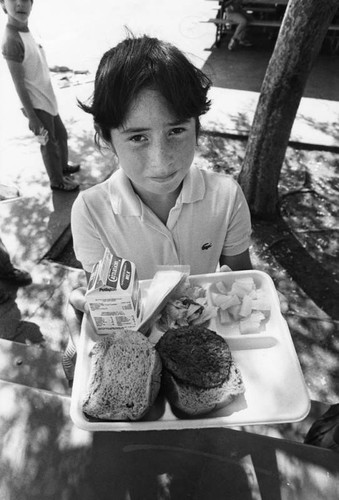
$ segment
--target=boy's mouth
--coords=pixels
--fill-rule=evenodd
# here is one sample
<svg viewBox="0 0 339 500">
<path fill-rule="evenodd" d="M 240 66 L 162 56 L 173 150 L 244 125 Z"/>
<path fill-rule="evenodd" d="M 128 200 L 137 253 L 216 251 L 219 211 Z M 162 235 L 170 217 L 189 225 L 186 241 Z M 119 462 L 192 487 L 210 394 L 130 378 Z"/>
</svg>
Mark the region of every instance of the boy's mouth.
<svg viewBox="0 0 339 500">
<path fill-rule="evenodd" d="M 165 176 L 159 177 L 153 177 L 152 179 L 158 182 L 164 182 L 171 179 L 175 176 L 176 172 L 174 172 L 170 174 Z"/>
</svg>

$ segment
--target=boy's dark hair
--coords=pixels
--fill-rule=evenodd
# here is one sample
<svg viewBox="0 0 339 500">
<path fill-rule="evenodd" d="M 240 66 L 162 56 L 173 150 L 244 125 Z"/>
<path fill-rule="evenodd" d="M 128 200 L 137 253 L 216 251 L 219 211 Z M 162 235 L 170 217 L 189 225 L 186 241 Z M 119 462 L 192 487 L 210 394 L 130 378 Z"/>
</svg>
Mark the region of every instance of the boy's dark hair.
<svg viewBox="0 0 339 500">
<path fill-rule="evenodd" d="M 150 88 L 158 90 L 166 99 L 173 114 L 180 120 L 195 118 L 197 136 L 200 128 L 199 116 L 207 112 L 210 106 L 210 101 L 206 97 L 211 84 L 210 79 L 201 71 L 192 64 L 181 51 L 171 44 L 145 35 L 139 38 L 129 37 L 104 54 L 99 64 L 96 74 L 94 91 L 90 105 L 79 102 L 80 107 L 86 112 L 93 115 L 96 129 L 106 142 L 110 142 L 110 130 L 122 125 L 132 102 L 143 89 Z"/>
</svg>

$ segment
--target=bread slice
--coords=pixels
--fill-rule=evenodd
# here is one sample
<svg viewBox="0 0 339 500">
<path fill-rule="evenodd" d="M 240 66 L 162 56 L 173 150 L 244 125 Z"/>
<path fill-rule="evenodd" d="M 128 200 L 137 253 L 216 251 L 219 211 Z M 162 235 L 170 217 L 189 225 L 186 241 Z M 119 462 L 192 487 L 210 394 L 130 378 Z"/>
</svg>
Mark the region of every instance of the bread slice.
<svg viewBox="0 0 339 500">
<path fill-rule="evenodd" d="M 190 384 L 184 383 L 176 379 L 171 373 L 164 369 L 163 372 L 163 380 L 167 398 L 171 405 L 189 415 L 195 416 L 210 412 L 226 406 L 232 402 L 236 396 L 245 392 L 245 389 L 240 372 L 235 363 L 231 362 L 229 377 L 220 387 L 204 388 Z"/>
<path fill-rule="evenodd" d="M 118 330 L 96 342 L 91 353 L 91 369 L 88 386 L 88 390 L 83 402 L 83 412 L 92 417 L 108 420 L 137 420 L 143 417 L 153 404 L 157 396 L 160 386 L 162 365 L 159 354 L 145 336 L 138 332 L 126 330 L 118 331 Z"/>
<path fill-rule="evenodd" d="M 168 330 L 158 342 L 156 346 L 162 360 L 164 388 L 167 399 L 173 406 L 189 415 L 200 415 L 227 405 L 238 395 L 244 393 L 245 389 L 240 372 L 235 363 L 226 340 L 215 332 L 202 326 L 192 326 Z"/>
</svg>

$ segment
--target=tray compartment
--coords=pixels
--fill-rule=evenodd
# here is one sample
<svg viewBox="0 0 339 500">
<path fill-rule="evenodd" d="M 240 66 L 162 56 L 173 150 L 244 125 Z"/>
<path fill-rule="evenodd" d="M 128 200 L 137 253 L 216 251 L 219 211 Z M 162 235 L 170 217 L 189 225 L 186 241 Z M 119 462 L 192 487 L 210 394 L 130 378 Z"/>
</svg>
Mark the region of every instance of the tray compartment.
<svg viewBox="0 0 339 500">
<path fill-rule="evenodd" d="M 278 296 L 272 280 L 267 274 L 260 271 L 243 271 L 235 273 L 222 273 L 222 276 L 215 275 L 213 279 L 207 287 L 207 298 L 209 305 L 215 306 L 215 297 L 223 296 L 217 288 L 218 281 L 223 283 L 228 292 L 231 292 L 232 286 L 237 279 L 248 278 L 253 278 L 256 291 L 263 294 L 264 298 L 270 305 L 270 311 L 264 312 L 265 318 L 260 322 L 260 326 L 252 333 L 242 333 L 240 329 L 240 322 L 235 320 L 231 319 L 229 323 L 225 323 L 221 322 L 219 309 L 217 316 L 211 320 L 210 327 L 215 330 L 227 340 L 233 337 L 246 337 L 250 336 L 255 338 L 259 335 L 269 335 L 274 336 L 276 330 L 279 330 L 281 318 L 280 309 L 280 305 Z"/>
</svg>

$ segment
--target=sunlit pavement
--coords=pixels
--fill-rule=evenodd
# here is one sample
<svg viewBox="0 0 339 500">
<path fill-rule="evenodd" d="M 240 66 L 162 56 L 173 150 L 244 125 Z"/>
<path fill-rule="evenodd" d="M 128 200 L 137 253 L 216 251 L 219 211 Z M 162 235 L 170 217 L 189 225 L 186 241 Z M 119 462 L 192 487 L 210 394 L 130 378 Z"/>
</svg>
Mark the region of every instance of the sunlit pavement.
<svg viewBox="0 0 339 500">
<path fill-rule="evenodd" d="M 70 9 L 68 0 L 59 0 L 57 10 L 51 0 L 34 3 L 32 23 L 44 39 L 50 67 L 65 66 L 76 72 L 52 72 L 62 117 L 69 132 L 71 160 L 81 161 L 81 171 L 74 176 L 84 189 L 106 178 L 113 170 L 112 158 L 109 154 L 103 155 L 96 150 L 93 140 L 92 120 L 77 107 L 76 99 L 85 100 L 91 95 L 95 68 L 103 52 L 124 37 L 124 25 L 128 25 L 135 33 L 149 33 L 170 40 L 187 53 L 197 65 L 213 75 L 225 76 L 225 66 L 233 72 L 238 60 L 248 64 L 252 56 L 250 52 L 230 53 L 221 47 L 218 53 L 211 51 L 215 33 L 214 26 L 200 22 L 215 15 L 215 4 L 202 0 L 189 0 L 185 2 L 148 0 L 136 17 L 137 1 L 114 2 L 101 0 L 99 10 L 95 2 L 81 1 L 81 12 L 86 14 L 79 16 L 78 2 Z M 16 186 L 20 192 L 20 198 L 0 203 L 1 234 L 15 265 L 31 272 L 34 283 L 25 289 L 11 289 L 13 301 L 0 306 L 0 324 L 4 338 L 22 342 L 42 343 L 55 352 L 60 353 L 68 339 L 64 318 L 69 290 L 85 282 L 82 271 L 67 268 L 48 261 L 44 257 L 50 249 L 61 241 L 69 225 L 70 210 L 76 194 L 51 193 L 37 143 L 28 130 L 26 122 L 18 106 L 13 86 L 2 58 L 0 64 L 0 102 L 2 110 L 0 124 L 0 162 L 1 182 Z M 212 109 L 202 120 L 204 130 L 243 135 L 248 133 L 259 95 L 257 91 L 240 89 L 233 85 L 226 89 L 227 80 L 219 78 L 218 85 L 211 89 Z M 298 142 L 339 148 L 339 99 L 331 100 L 306 97 L 302 100 L 290 139 Z M 327 380 L 321 397 L 326 396 Z M 319 393 L 315 391 L 312 395 L 315 399 Z M 0 29 L 5 21 L 2 15 Z"/>
</svg>

